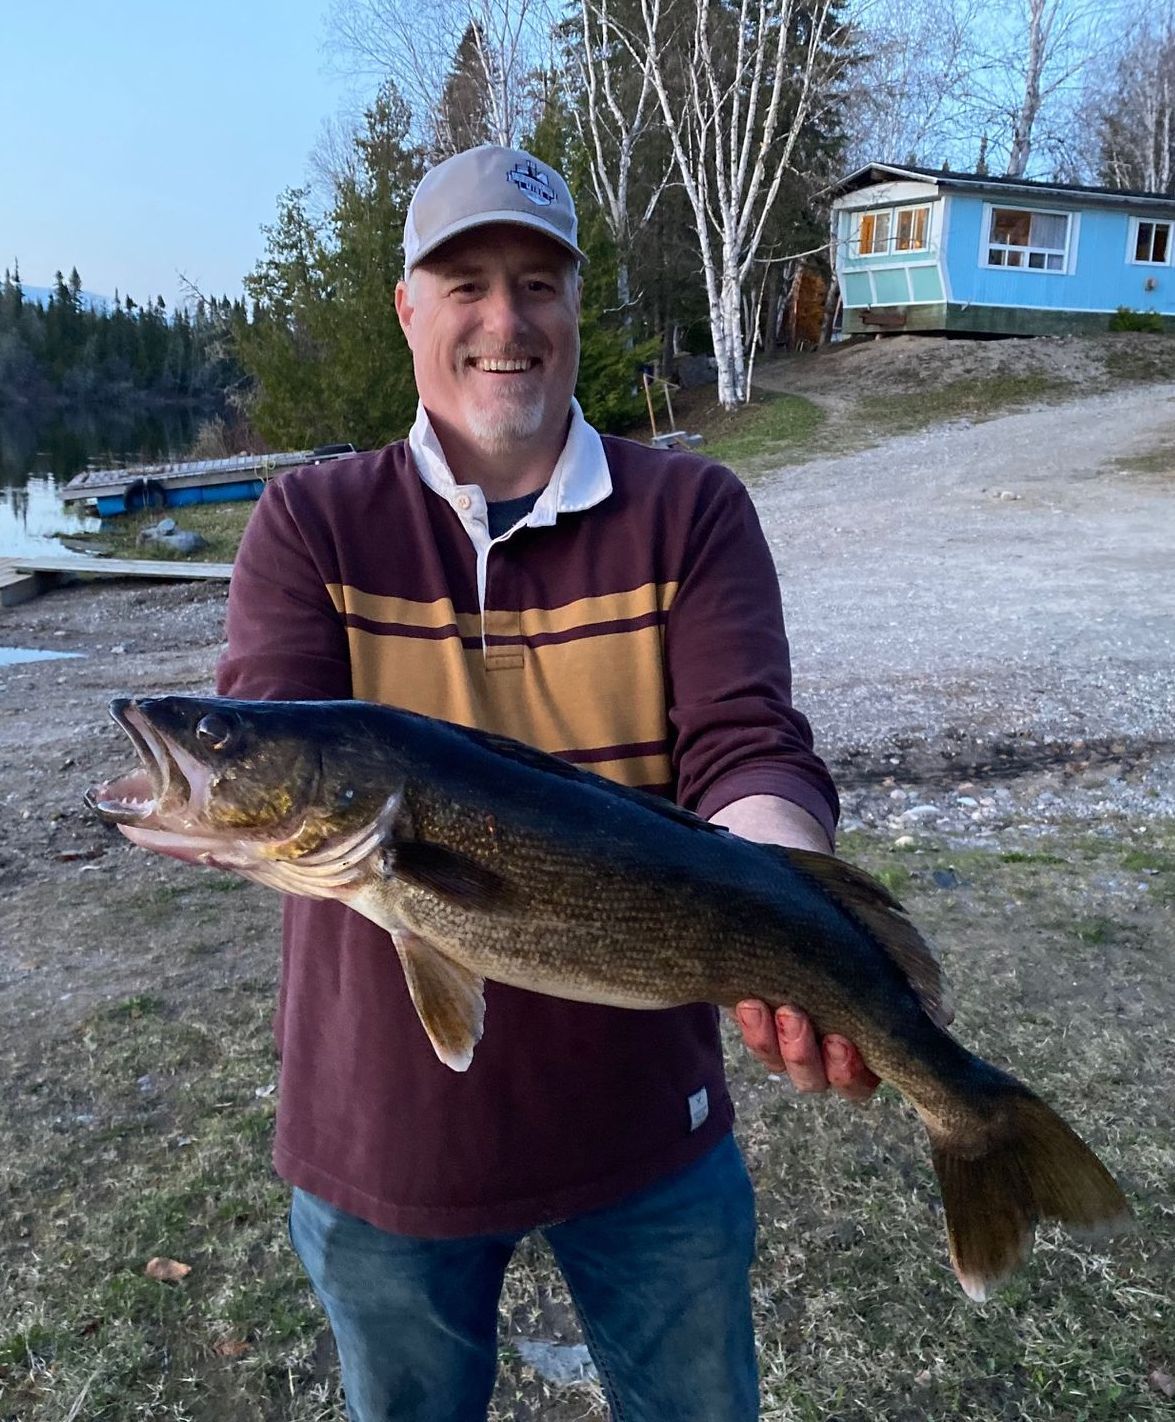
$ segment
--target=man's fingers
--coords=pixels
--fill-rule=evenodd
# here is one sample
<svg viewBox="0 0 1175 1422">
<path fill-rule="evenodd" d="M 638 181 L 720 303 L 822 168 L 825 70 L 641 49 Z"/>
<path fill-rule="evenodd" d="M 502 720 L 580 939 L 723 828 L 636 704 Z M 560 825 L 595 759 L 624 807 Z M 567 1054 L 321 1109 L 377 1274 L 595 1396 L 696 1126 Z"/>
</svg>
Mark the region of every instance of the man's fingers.
<svg viewBox="0 0 1175 1422">
<path fill-rule="evenodd" d="M 764 1003 L 754 1000 L 749 1000 L 738 1004 L 735 1014 L 748 1050 L 769 1070 L 780 1072 L 785 1071 L 785 1064 L 780 1053 L 775 1022 L 770 1011 Z"/>
<path fill-rule="evenodd" d="M 866 1065 L 855 1045 L 843 1037 L 832 1035 L 819 1040 L 807 1015 L 797 1009 L 785 1006 L 772 1013 L 766 1004 L 756 999 L 739 1003 L 735 1011 L 748 1050 L 769 1070 L 787 1074 L 796 1090 L 804 1093 L 819 1092 L 831 1087 L 848 1100 L 859 1102 L 869 1099 L 879 1084 L 879 1079 Z"/>
<path fill-rule="evenodd" d="M 869 1069 L 853 1044 L 842 1037 L 830 1035 L 821 1042 L 824 1067 L 829 1084 L 843 1096 L 851 1101 L 863 1101 L 869 1098 L 880 1083 L 880 1079 Z"/>
<path fill-rule="evenodd" d="M 830 1083 L 824 1067 L 820 1046 L 809 1018 L 804 1014 L 787 1007 L 780 1007 L 775 1014 L 775 1022 L 779 1043 L 779 1048 L 787 1074 L 796 1090 L 802 1092 L 818 1092 L 826 1089 Z"/>
</svg>

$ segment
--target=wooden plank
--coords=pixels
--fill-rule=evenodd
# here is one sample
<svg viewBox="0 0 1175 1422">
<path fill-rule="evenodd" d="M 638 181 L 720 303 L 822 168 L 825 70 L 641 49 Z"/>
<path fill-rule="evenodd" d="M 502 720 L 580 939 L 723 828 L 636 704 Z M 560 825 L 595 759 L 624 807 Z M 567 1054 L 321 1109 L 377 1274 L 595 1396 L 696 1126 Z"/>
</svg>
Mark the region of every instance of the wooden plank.
<svg viewBox="0 0 1175 1422">
<path fill-rule="evenodd" d="M 98 576 L 225 580 L 231 577 L 232 564 L 162 560 L 69 557 L 35 554 L 26 557 L 15 555 L 5 561 L 7 565 L 15 573 L 63 573 L 86 577 Z"/>
<path fill-rule="evenodd" d="M 905 308 L 845 308 L 843 320 L 844 335 L 880 335 L 883 329 L 876 324 L 866 324 L 862 315 L 867 312 L 874 317 L 887 310 L 905 311 L 905 325 L 900 327 L 895 325 L 892 329 L 899 329 L 909 333 L 922 332 L 941 332 L 947 328 L 947 308 L 945 303 L 913 304 Z"/>
<path fill-rule="evenodd" d="M 905 328 L 909 319 L 905 308 L 865 308 L 860 313 L 860 320 L 864 325 L 893 330 Z"/>
<path fill-rule="evenodd" d="M 41 573 L 28 573 L 15 571 L 8 560 L 0 560 L 0 608 L 14 607 L 28 601 L 42 594 L 52 580 L 52 575 Z"/>
</svg>

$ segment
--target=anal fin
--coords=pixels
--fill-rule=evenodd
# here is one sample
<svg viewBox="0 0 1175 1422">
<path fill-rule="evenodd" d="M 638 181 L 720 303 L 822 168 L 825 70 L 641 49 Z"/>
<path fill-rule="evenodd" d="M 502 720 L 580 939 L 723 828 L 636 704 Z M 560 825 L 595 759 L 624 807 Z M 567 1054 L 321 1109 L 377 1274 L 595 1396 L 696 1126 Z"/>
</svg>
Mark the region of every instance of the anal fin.
<svg viewBox="0 0 1175 1422">
<path fill-rule="evenodd" d="M 482 1035 L 484 1020 L 484 980 L 454 961 L 418 935 L 402 926 L 393 929 L 393 939 L 402 964 L 413 1005 L 440 1061 L 455 1071 L 465 1072 L 471 1064 L 474 1050 Z"/>
</svg>

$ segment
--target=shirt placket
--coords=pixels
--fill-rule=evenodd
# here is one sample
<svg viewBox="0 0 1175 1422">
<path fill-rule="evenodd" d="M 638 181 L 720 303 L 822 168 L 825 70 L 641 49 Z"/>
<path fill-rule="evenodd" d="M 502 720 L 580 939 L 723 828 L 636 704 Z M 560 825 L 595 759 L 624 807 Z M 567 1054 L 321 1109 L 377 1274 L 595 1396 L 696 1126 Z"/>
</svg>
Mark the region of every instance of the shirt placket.
<svg viewBox="0 0 1175 1422">
<path fill-rule="evenodd" d="M 485 596 L 482 610 L 483 630 L 483 657 L 486 671 L 498 673 L 521 670 L 524 664 L 525 648 L 522 642 L 522 622 L 521 609 L 492 605 L 509 592 L 509 565 L 498 546 L 502 540 L 495 540 L 490 549 L 486 567 Z M 508 600 L 519 602 L 516 596 Z"/>
</svg>

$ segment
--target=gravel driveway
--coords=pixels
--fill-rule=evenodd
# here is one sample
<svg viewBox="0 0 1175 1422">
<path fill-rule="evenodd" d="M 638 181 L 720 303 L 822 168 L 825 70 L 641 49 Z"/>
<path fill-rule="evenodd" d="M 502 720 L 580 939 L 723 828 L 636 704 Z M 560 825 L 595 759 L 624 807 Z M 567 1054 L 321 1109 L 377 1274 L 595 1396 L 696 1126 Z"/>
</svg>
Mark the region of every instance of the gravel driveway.
<svg viewBox="0 0 1175 1422">
<path fill-rule="evenodd" d="M 875 751 L 911 737 L 933 743 L 947 733 L 1060 740 L 1111 738 L 1152 744 L 1171 741 L 1175 701 L 1175 450 L 1168 475 L 1119 472 L 1116 461 L 1175 440 L 1175 384 L 1131 389 L 973 424 L 945 425 L 868 450 L 782 470 L 755 487 L 756 503 L 777 559 L 795 662 L 798 696 L 834 758 L 858 749 Z"/>
</svg>

